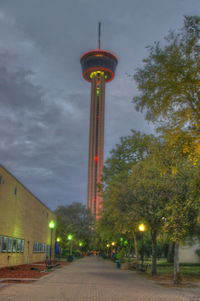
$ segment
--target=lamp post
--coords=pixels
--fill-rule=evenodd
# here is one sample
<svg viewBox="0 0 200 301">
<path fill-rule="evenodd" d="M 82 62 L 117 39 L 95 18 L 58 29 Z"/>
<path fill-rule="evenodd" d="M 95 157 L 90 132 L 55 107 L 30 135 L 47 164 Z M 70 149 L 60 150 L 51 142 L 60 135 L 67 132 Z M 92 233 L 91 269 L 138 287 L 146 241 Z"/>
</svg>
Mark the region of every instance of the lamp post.
<svg viewBox="0 0 200 301">
<path fill-rule="evenodd" d="M 68 239 L 70 242 L 70 256 L 72 256 L 72 242 L 73 238 L 72 234 L 70 234 L 68 235 Z"/>
<path fill-rule="evenodd" d="M 115 251 L 114 246 L 115 248 L 116 243 L 113 241 L 111 244 L 111 257 L 115 262 Z"/>
<path fill-rule="evenodd" d="M 139 231 L 142 232 L 142 253 L 141 251 L 142 255 L 141 253 L 142 264 L 142 268 L 144 265 L 144 239 L 143 235 L 144 237 L 145 225 L 144 224 L 140 224 L 139 227 Z"/>
<path fill-rule="evenodd" d="M 51 264 L 52 250 L 52 240 L 53 230 L 55 227 L 55 222 L 52 220 L 51 222 L 50 220 L 49 227 L 51 229 L 51 233 L 50 246 L 50 264 Z"/>
</svg>

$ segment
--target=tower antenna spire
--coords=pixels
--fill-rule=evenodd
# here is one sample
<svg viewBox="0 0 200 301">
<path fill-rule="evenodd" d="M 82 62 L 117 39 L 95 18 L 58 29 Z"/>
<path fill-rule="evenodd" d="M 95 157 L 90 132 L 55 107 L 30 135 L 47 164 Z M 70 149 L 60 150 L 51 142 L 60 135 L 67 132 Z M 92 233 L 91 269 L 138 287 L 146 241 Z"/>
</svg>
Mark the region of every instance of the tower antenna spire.
<svg viewBox="0 0 200 301">
<path fill-rule="evenodd" d="M 101 22 L 99 22 L 98 25 L 98 49 L 101 49 Z"/>
</svg>

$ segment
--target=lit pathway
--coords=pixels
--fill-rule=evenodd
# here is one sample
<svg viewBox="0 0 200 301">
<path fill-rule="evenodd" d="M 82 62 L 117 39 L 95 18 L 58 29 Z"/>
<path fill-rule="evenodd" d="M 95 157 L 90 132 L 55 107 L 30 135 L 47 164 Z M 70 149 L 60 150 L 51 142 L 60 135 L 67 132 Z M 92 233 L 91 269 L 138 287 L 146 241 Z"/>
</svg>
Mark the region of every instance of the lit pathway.
<svg viewBox="0 0 200 301">
<path fill-rule="evenodd" d="M 0 287 L 0 301 L 74 301 L 159 301 L 184 301 L 188 300 L 195 301 L 200 301 L 200 289 L 186 289 L 164 288 L 159 286 L 152 281 L 145 278 L 138 273 L 132 271 L 118 270 L 113 263 L 97 257 L 87 257 L 72 264 L 54 272 L 34 283 L 28 284 L 9 284 L 8 286 Z M 190 294 L 192 290 L 196 295 Z M 198 294 L 197 290 L 199 290 L 199 299 Z"/>
</svg>

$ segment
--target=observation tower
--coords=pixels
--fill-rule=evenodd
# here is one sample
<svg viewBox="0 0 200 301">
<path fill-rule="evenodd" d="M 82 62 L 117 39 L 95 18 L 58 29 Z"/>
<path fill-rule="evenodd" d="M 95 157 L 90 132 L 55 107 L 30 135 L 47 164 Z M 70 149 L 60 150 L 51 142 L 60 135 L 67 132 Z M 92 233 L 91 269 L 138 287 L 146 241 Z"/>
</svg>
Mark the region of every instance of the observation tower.
<svg viewBox="0 0 200 301">
<path fill-rule="evenodd" d="M 103 199 L 101 188 L 102 186 L 97 184 L 102 184 L 104 156 L 104 123 L 105 101 L 105 84 L 113 80 L 117 63 L 117 57 L 112 53 L 102 49 L 100 43 L 100 35 L 101 23 L 99 23 L 98 45 L 98 49 L 89 51 L 83 54 L 80 61 L 81 61 L 83 76 L 85 80 L 91 83 L 91 95 L 90 118 L 89 150 L 88 171 L 88 180 L 87 203 L 88 208 L 91 210 L 92 214 L 95 218 L 97 220 L 102 217 Z"/>
</svg>

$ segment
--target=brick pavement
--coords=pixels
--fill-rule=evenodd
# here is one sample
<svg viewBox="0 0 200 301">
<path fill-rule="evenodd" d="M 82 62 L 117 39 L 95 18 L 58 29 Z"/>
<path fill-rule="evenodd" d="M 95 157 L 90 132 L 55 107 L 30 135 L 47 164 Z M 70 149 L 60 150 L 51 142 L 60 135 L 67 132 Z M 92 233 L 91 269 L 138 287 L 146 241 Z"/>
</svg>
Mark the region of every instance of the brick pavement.
<svg viewBox="0 0 200 301">
<path fill-rule="evenodd" d="M 37 282 L 29 284 L 12 284 L 0 286 L 0 301 L 187 301 L 200 301 L 200 288 L 188 289 L 164 288 L 158 285 L 151 280 L 146 279 L 137 272 L 132 271 L 118 270 L 113 263 L 97 257 L 88 257 L 75 262 L 40 279 Z"/>
</svg>

